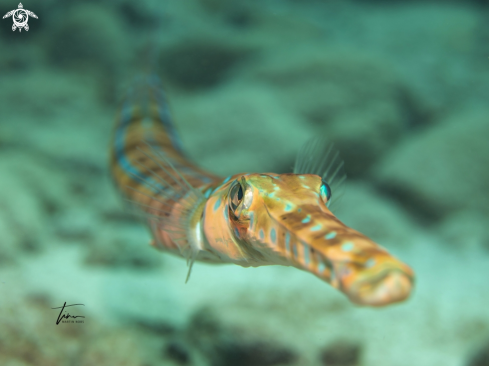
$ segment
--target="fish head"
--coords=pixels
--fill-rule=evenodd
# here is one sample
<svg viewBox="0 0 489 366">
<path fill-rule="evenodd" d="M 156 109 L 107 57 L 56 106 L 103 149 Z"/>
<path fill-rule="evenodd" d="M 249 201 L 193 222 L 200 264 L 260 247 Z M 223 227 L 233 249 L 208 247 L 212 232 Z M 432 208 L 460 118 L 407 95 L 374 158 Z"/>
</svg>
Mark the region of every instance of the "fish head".
<svg viewBox="0 0 489 366">
<path fill-rule="evenodd" d="M 225 186 L 221 194 L 224 225 L 232 242 L 236 257 L 245 266 L 257 266 L 269 264 L 290 265 L 312 273 L 341 291 L 353 302 L 360 305 L 380 306 L 405 300 L 410 294 L 413 284 L 414 275 L 411 268 L 391 255 L 386 250 L 366 236 L 342 223 L 328 208 L 333 192 L 320 176 L 312 174 L 266 174 L 246 174 L 236 177 Z"/>
</svg>

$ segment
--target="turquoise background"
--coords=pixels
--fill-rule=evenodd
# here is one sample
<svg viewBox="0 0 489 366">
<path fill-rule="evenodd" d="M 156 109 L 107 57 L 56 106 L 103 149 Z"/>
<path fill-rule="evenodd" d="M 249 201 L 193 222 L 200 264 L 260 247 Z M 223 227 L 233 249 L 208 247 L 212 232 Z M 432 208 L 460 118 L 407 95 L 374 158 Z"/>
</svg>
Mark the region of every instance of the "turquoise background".
<svg viewBox="0 0 489 366">
<path fill-rule="evenodd" d="M 0 365 L 35 365 L 179 365 L 246 366 L 250 365 L 489 366 L 489 50 L 489 10 L 485 1 L 364 1 L 264 0 L 66 1 L 47 0 L 22 3 L 39 18 L 29 18 L 29 31 L 12 31 L 12 17 L 0 20 Z M 402 304 L 376 309 L 358 307 L 314 276 L 290 267 L 246 268 L 195 264 L 190 282 L 185 286 L 186 262 L 149 248 L 149 234 L 141 221 L 126 210 L 108 174 L 108 149 L 120 99 L 135 76 L 148 65 L 163 79 L 176 127 L 186 150 L 197 164 L 221 176 L 243 172 L 291 172 L 299 146 L 315 135 L 335 143 L 344 159 L 348 180 L 345 194 L 336 215 L 345 223 L 367 235 L 414 268 L 417 282 L 411 298 Z M 56 323 L 57 309 L 65 302 L 85 305 L 68 309 L 70 314 L 85 316 L 83 324 Z M 16 8 L 18 3 L 0 0 L 0 15 Z"/>
</svg>

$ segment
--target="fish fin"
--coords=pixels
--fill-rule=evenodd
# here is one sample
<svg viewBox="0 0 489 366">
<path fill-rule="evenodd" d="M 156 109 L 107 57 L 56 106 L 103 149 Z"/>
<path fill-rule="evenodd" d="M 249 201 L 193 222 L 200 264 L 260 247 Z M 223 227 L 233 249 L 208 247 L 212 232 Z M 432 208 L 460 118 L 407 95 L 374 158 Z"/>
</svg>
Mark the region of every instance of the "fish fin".
<svg viewBox="0 0 489 366">
<path fill-rule="evenodd" d="M 157 220 L 154 219 L 150 219 L 149 222 L 151 231 L 153 235 L 154 239 L 150 239 L 150 245 L 157 250 L 163 252 L 169 249 L 165 247 L 165 246 L 160 240 L 156 234 L 156 232 L 158 228 Z"/>
<path fill-rule="evenodd" d="M 182 145 L 179 135 L 172 121 L 170 107 L 167 99 L 160 79 L 156 74 L 142 72 L 133 78 L 124 95 L 123 102 L 122 112 L 128 116 L 120 119 L 120 124 L 136 115 L 136 118 L 149 117 L 150 120 L 159 121 L 162 125 L 171 142 L 172 147 L 177 150 L 182 157 L 187 157 Z M 134 112 L 135 106 L 138 106 L 138 113 Z M 159 149 L 155 145 L 152 149 Z"/>
<path fill-rule="evenodd" d="M 340 156 L 338 151 L 333 144 L 323 139 L 315 137 L 307 141 L 301 148 L 296 158 L 293 172 L 296 174 L 312 174 L 319 175 L 330 186 L 332 194 L 330 204 L 327 206 L 333 211 L 337 209 L 340 200 L 344 192 L 344 183 L 346 179 L 346 174 L 344 170 L 344 163 Z"/>
<path fill-rule="evenodd" d="M 159 229 L 167 232 L 171 239 L 177 246 L 181 254 L 187 261 L 189 268 L 186 281 L 188 281 L 193 264 L 202 249 L 195 233 L 195 226 L 199 221 L 195 217 L 196 211 L 204 205 L 207 199 L 203 193 L 191 186 L 185 178 L 174 166 L 158 147 L 145 141 L 146 149 L 138 148 L 146 157 L 154 162 L 165 174 L 165 178 L 141 162 L 136 163 L 150 175 L 147 179 L 137 175 L 135 178 L 142 182 L 152 192 L 148 194 L 131 187 L 127 187 L 151 199 L 155 206 L 132 200 L 128 200 L 139 208 L 142 215 L 150 221 L 153 231 Z M 155 242 L 155 248 L 159 244 Z"/>
</svg>

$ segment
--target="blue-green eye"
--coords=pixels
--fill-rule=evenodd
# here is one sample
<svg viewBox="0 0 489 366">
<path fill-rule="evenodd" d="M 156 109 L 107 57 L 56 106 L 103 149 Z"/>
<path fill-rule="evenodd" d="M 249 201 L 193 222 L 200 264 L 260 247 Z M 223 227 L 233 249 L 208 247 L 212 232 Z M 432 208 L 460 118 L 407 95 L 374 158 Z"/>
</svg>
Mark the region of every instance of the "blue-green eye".
<svg viewBox="0 0 489 366">
<path fill-rule="evenodd" d="M 332 194 L 330 186 L 323 180 L 320 189 L 320 195 L 323 200 L 327 206 L 329 205 L 331 198 Z"/>
<path fill-rule="evenodd" d="M 230 201 L 230 207 L 233 212 L 236 211 L 237 208 L 241 203 L 243 196 L 243 190 L 241 184 L 237 181 L 236 181 L 230 190 L 230 197 L 229 195 Z"/>
</svg>

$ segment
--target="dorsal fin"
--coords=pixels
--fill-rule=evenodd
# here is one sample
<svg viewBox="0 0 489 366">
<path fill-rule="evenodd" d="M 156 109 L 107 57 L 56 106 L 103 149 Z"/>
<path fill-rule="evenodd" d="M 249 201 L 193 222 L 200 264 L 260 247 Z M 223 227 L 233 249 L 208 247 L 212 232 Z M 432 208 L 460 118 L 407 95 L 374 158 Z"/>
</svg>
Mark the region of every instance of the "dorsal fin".
<svg viewBox="0 0 489 366">
<path fill-rule="evenodd" d="M 145 149 L 138 147 L 137 149 L 157 165 L 165 177 L 140 162 L 135 162 L 145 171 L 149 172 L 149 177 L 145 178 L 137 177 L 153 193 L 149 195 L 137 189 L 127 187 L 149 198 L 163 206 L 158 209 L 134 200 L 128 200 L 141 209 L 142 214 L 150 220 L 150 224 L 167 232 L 172 240 L 178 247 L 182 256 L 186 258 L 189 269 L 185 283 L 189 279 L 192 267 L 201 250 L 200 244 L 192 234 L 195 224 L 192 220 L 195 212 L 208 200 L 201 191 L 191 186 L 185 178 L 165 155 L 155 146 L 145 141 Z"/>
<path fill-rule="evenodd" d="M 314 174 L 320 176 L 330 186 L 332 194 L 329 208 L 333 211 L 338 208 L 338 203 L 344 191 L 344 183 L 346 178 L 346 174 L 344 170 L 344 163 L 333 143 L 328 142 L 327 140 L 315 137 L 307 141 L 301 148 L 296 158 L 293 172 L 296 174 Z"/>
</svg>

